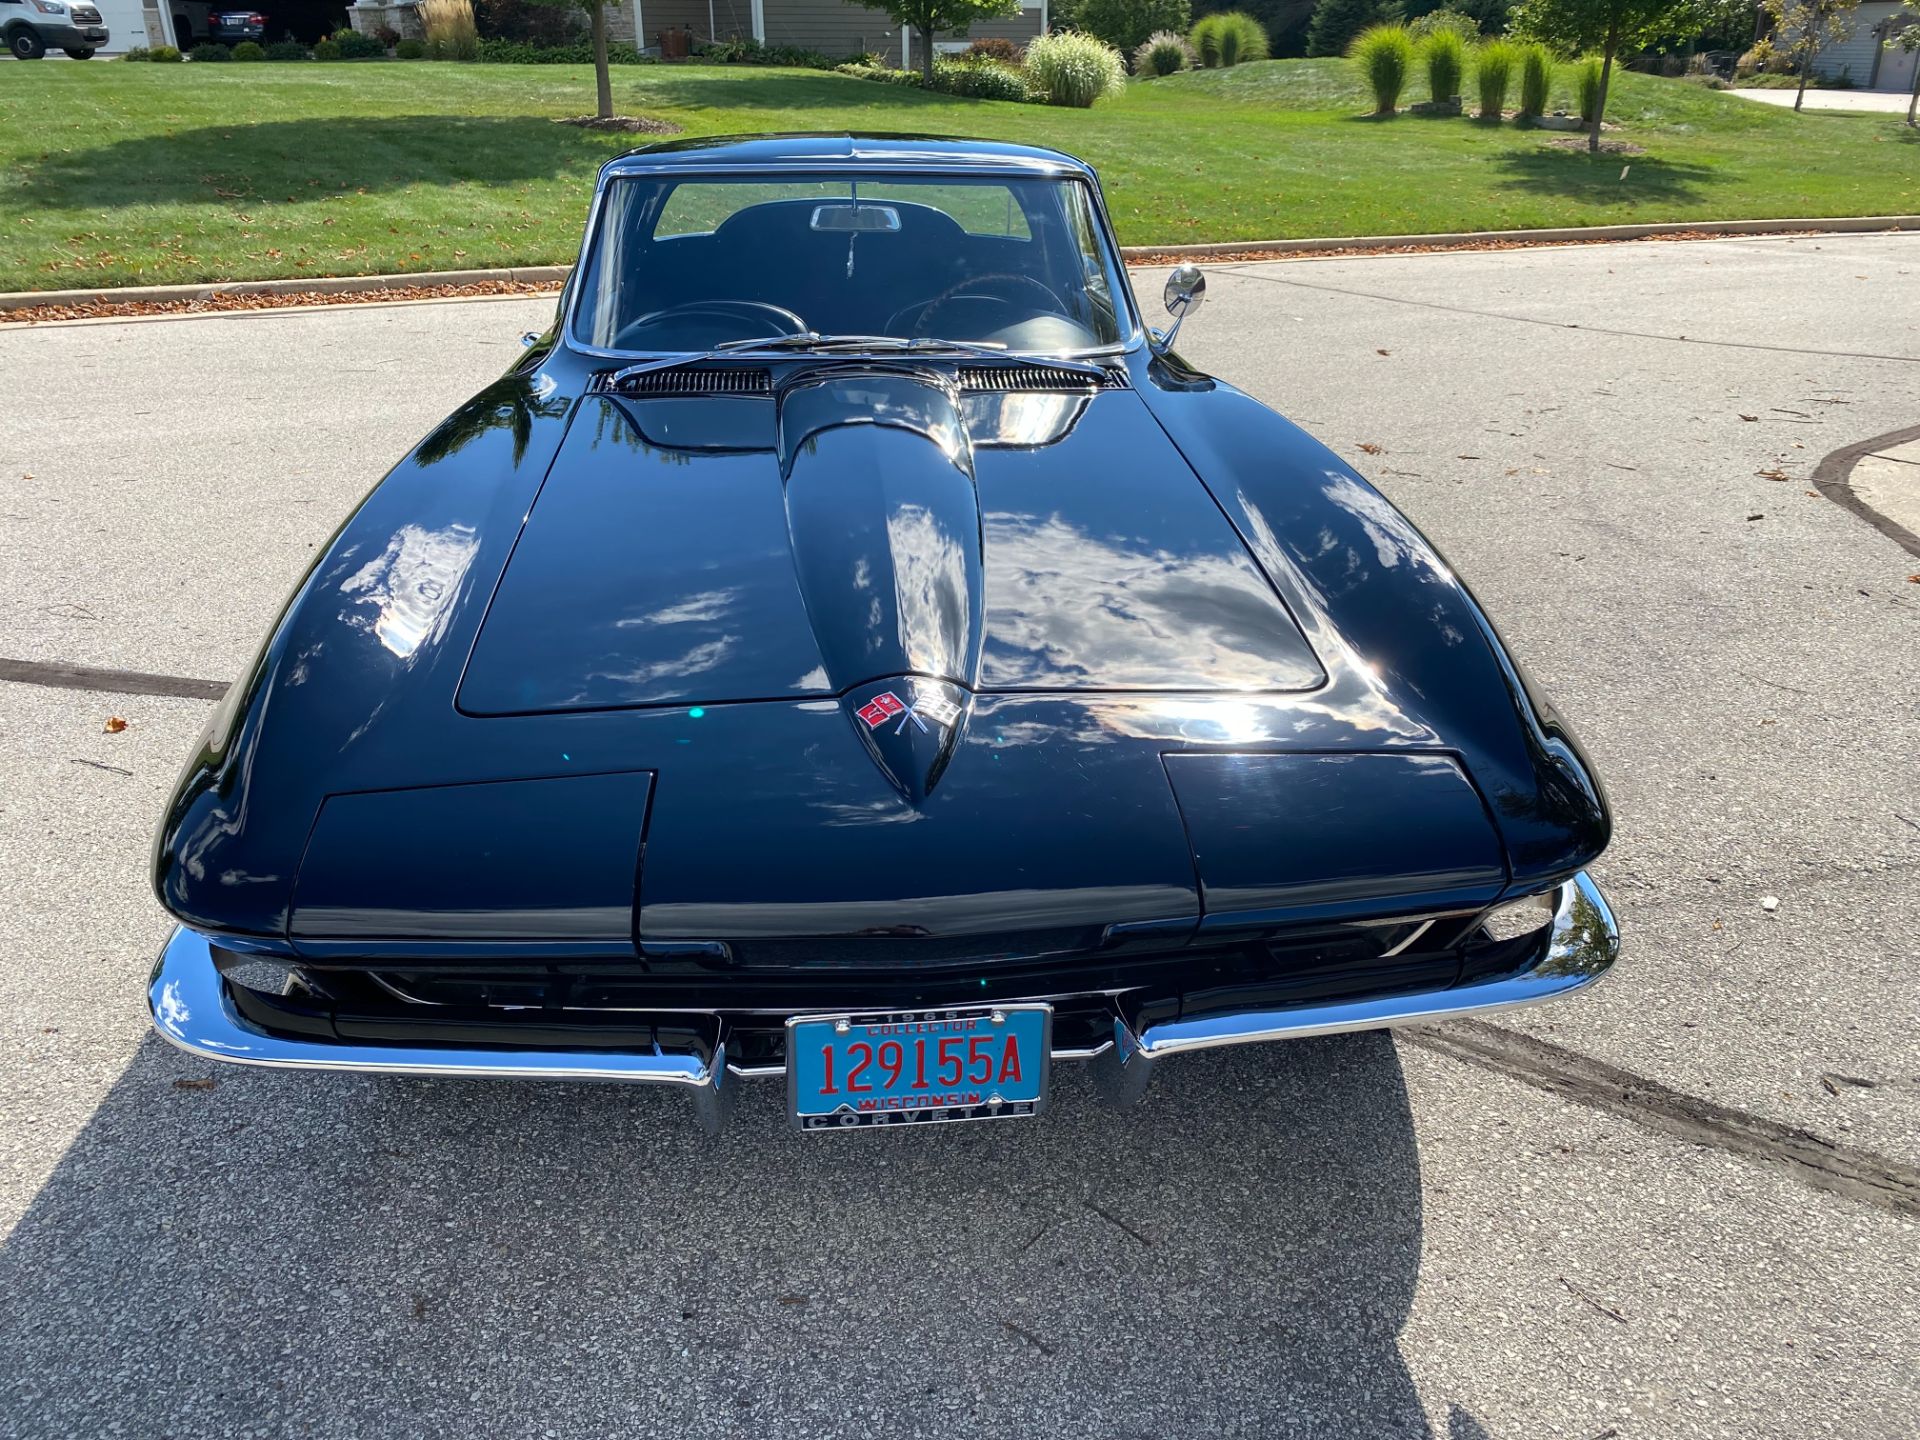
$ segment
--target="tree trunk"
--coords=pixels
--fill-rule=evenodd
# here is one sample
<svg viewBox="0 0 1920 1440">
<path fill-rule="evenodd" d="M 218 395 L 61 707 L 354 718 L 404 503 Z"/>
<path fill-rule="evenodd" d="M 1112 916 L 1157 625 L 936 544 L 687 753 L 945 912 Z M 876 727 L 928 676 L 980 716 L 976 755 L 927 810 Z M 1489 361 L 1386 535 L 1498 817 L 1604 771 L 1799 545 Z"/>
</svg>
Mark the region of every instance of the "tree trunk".
<svg viewBox="0 0 1920 1440">
<path fill-rule="evenodd" d="M 1920 61 L 1916 61 L 1916 68 L 1905 122 L 1911 127 L 1916 126 L 1916 111 L 1920 106 Z"/>
<path fill-rule="evenodd" d="M 935 51 L 933 41 L 933 31 L 929 28 L 920 28 L 918 37 L 921 42 L 921 70 L 923 81 L 923 88 L 931 92 L 933 88 L 934 72 L 933 68 Z"/>
<path fill-rule="evenodd" d="M 596 77 L 597 101 L 597 116 L 601 119 L 612 119 L 614 114 L 609 68 L 607 30 L 604 0 L 594 0 L 591 6 L 592 46 Z"/>
<path fill-rule="evenodd" d="M 1600 148 L 1602 124 L 1609 90 L 1611 69 L 1618 43 L 1618 30 L 1610 28 L 1604 43 L 1602 73 L 1589 135 L 1589 154 L 1597 154 Z"/>
<path fill-rule="evenodd" d="M 1796 112 L 1801 111 L 1805 93 L 1808 83 L 1815 51 L 1809 47 L 1803 58 L 1794 108 Z"/>
</svg>

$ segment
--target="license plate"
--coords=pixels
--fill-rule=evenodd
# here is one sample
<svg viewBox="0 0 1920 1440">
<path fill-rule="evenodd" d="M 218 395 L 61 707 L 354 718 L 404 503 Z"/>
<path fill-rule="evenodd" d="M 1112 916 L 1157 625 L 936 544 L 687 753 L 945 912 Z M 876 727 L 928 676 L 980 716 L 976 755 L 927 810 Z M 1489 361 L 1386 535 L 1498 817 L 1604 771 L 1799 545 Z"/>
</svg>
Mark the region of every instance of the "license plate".
<svg viewBox="0 0 1920 1440">
<path fill-rule="evenodd" d="M 1042 1003 L 917 1012 L 794 1017 L 787 1022 L 787 1066 L 790 1106 L 796 1126 L 809 1130 L 1015 1118 L 1036 1115 L 1046 1100 L 1052 1008 Z"/>
</svg>

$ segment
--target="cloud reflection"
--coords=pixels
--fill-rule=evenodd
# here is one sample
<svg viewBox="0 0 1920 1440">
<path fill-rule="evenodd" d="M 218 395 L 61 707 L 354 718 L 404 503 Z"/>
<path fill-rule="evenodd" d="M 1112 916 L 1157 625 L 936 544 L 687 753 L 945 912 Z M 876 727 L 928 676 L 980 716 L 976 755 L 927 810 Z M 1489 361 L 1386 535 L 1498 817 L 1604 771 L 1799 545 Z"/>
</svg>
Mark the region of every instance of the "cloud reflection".
<svg viewBox="0 0 1920 1440">
<path fill-rule="evenodd" d="M 341 614 L 345 624 L 372 633 L 389 652 L 407 661 L 424 645 L 439 637 L 460 582 L 479 547 L 475 527 L 456 523 L 439 530 L 411 524 L 403 526 L 391 537 L 384 551 L 348 577 L 340 586 L 341 593 L 354 597 L 353 605 L 373 608 L 372 617 L 350 610 Z"/>
</svg>

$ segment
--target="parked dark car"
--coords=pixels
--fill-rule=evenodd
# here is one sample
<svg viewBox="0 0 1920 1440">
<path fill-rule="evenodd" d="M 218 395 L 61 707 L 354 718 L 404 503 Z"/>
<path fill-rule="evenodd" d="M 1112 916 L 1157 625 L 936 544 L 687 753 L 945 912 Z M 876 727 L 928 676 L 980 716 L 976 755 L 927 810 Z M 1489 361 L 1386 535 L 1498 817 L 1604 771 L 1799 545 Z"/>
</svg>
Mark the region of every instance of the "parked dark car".
<svg viewBox="0 0 1920 1440">
<path fill-rule="evenodd" d="M 100 11 L 94 5 L 63 0 L 0 0 L 0 31 L 9 53 L 19 60 L 40 60 L 49 48 L 58 49 L 77 61 L 91 58 L 111 37 Z"/>
<path fill-rule="evenodd" d="M 231 45 L 246 41 L 260 42 L 265 35 L 266 16 L 258 11 L 218 9 L 208 11 L 208 38 L 216 42 Z"/>
<path fill-rule="evenodd" d="M 582 251 L 551 329 L 378 484 L 324 549 L 205 731 L 159 827 L 153 881 L 178 922 L 148 992 L 160 1032 L 197 1056 L 247 1064 L 408 1074 L 653 1081 L 682 1086 L 717 1125 L 743 1076 L 781 1077 L 802 1128 L 1029 1116 L 1045 1103 L 1053 1063 L 1089 1060 L 1107 1098 L 1133 1100 L 1165 1057 L 1213 1046 L 1377 1027 L 1543 1001 L 1590 985 L 1615 961 L 1618 933 L 1585 869 L 1609 841 L 1610 814 L 1587 760 L 1448 565 L 1387 499 L 1326 448 L 1243 393 L 1190 367 L 1138 314 L 1091 170 L 1055 151 L 934 138 L 806 136 L 682 141 L 627 154 L 601 170 Z M 1174 331 L 1205 293 L 1200 272 L 1182 266 L 1166 284 Z"/>
</svg>

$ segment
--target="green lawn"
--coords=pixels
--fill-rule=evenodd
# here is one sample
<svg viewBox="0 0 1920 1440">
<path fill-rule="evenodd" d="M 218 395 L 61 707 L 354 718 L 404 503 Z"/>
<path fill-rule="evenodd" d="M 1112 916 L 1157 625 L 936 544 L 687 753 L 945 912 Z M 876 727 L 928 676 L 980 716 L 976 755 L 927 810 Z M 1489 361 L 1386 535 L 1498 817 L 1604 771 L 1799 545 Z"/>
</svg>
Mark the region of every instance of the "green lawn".
<svg viewBox="0 0 1920 1440">
<path fill-rule="evenodd" d="M 1621 75 L 1610 114 L 1648 154 L 1623 161 L 1551 147 L 1548 135 L 1458 120 L 1371 120 L 1350 68 L 1338 61 L 1282 61 L 1132 84 L 1124 98 L 1084 111 L 952 99 L 826 74 L 731 67 L 620 67 L 613 78 L 619 109 L 672 119 L 692 134 L 846 128 L 985 136 L 1060 146 L 1098 165 L 1123 241 L 1138 244 L 1714 218 L 1920 212 L 1920 144 L 1895 115 L 1797 115 L 1669 80 Z M 572 259 L 594 168 L 629 141 L 552 123 L 590 105 L 589 69 L 406 63 L 161 65 L 6 63 L 0 105 L 0 290 L 557 263 Z"/>
</svg>

